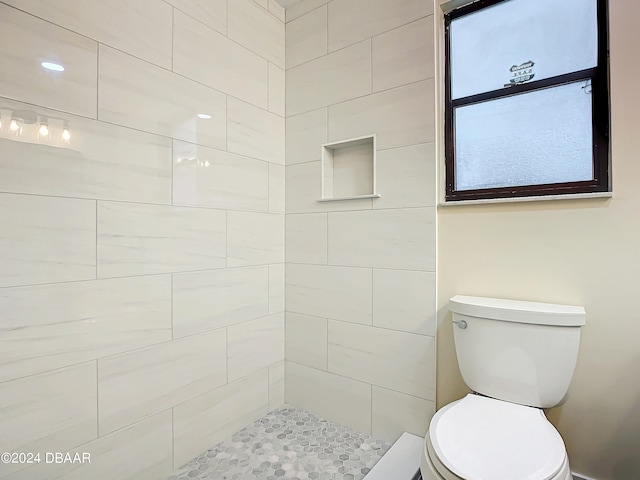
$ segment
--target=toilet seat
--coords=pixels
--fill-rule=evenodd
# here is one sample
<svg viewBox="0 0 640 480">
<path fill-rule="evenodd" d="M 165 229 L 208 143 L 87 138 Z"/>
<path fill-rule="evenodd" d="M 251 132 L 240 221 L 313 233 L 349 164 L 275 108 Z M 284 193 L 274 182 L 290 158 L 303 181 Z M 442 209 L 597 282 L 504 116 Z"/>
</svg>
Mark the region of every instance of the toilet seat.
<svg viewBox="0 0 640 480">
<path fill-rule="evenodd" d="M 442 408 L 434 415 L 429 428 L 429 441 L 439 462 L 449 471 L 458 477 L 468 480 L 549 480 L 555 478 L 566 462 L 565 446 L 559 434 L 540 409 L 519 405 L 474 394 L 469 395 Z"/>
</svg>

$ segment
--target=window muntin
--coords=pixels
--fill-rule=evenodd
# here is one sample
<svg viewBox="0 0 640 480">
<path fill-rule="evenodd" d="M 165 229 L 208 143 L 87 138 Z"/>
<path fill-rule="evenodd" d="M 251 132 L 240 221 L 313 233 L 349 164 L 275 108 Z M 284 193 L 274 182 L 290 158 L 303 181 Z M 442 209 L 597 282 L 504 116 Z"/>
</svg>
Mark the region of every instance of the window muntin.
<svg viewBox="0 0 640 480">
<path fill-rule="evenodd" d="M 480 0 L 446 14 L 445 73 L 445 95 L 446 201 L 560 194 L 604 192 L 609 190 L 609 160 L 608 151 L 609 107 L 607 72 L 606 0 L 569 0 L 561 2 L 546 0 Z M 525 50 L 517 56 L 534 62 L 533 77 L 508 82 L 512 64 L 517 66 L 518 60 L 505 60 L 500 73 L 495 66 L 513 52 L 514 45 Z M 539 25 L 535 33 L 514 34 L 513 26 L 524 25 Z M 542 66 L 528 54 L 535 51 L 541 52 Z M 453 63 L 467 56 L 469 61 L 463 68 Z M 465 25 L 476 28 L 475 33 L 468 30 L 457 38 Z M 501 8 L 506 8 L 510 15 L 497 15 Z M 460 87 L 456 97 L 452 97 L 456 82 Z M 467 51 L 456 54 L 464 46 Z M 463 71 L 462 80 L 456 78 Z"/>
</svg>

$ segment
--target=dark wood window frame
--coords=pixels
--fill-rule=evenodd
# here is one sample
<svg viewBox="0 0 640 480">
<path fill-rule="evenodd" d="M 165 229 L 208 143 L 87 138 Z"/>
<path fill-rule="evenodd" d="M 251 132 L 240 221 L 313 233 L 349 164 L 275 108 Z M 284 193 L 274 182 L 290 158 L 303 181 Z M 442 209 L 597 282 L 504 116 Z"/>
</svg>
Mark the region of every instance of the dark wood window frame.
<svg viewBox="0 0 640 480">
<path fill-rule="evenodd" d="M 597 0 L 598 44 L 598 65 L 594 68 L 574 72 L 554 77 L 519 84 L 454 100 L 451 99 L 450 26 L 452 20 L 508 0 L 479 0 L 445 14 L 445 202 L 539 196 L 610 192 L 609 118 L 608 45 L 607 0 Z M 594 180 L 585 181 L 505 187 L 458 191 L 455 187 L 455 132 L 454 111 L 456 107 L 502 98 L 513 95 L 565 84 L 582 80 L 591 80 L 592 96 L 593 166 Z"/>
</svg>

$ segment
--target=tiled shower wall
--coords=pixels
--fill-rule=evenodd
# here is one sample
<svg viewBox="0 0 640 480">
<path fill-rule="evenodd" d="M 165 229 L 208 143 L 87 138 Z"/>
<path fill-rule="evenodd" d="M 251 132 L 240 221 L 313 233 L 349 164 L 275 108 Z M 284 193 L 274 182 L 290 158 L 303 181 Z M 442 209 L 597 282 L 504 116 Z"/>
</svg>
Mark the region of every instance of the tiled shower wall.
<svg viewBox="0 0 640 480">
<path fill-rule="evenodd" d="M 10 0 L 0 1 L 0 335 L 0 452 L 90 452 L 91 465 L 0 464 L 0 479 L 143 479 L 161 477 L 284 401 L 284 82 L 285 34 L 284 11 L 272 1 L 234 0 L 36 1 Z M 46 72 L 39 64 L 47 60 L 64 65 L 65 72 Z M 37 134 L 43 122 L 48 124 L 49 134 Z"/>
<path fill-rule="evenodd" d="M 286 11 L 286 400 L 290 403 L 379 438 L 393 442 L 403 431 L 424 435 L 435 406 L 435 245 L 436 189 L 434 131 L 433 1 L 425 0 L 305 0 Z M 321 144 L 377 134 L 377 176 L 379 199 L 321 202 Z"/>
</svg>

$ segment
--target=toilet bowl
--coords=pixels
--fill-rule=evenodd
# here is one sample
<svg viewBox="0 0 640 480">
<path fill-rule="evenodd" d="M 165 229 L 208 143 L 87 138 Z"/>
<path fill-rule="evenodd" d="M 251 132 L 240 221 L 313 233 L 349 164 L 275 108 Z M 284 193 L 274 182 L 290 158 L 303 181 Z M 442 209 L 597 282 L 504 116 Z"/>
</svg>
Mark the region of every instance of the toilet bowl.
<svg viewBox="0 0 640 480">
<path fill-rule="evenodd" d="M 585 324 L 586 314 L 582 307 L 480 297 L 456 296 L 450 299 L 457 359 L 463 379 L 474 393 L 440 408 L 432 418 L 424 443 L 420 469 L 424 480 L 571 480 L 568 457 L 562 437 L 546 417 L 542 409 L 559 405 L 565 401 L 577 359 L 581 326 Z"/>
<path fill-rule="evenodd" d="M 571 480 L 569 464 L 563 440 L 559 434 L 540 409 L 519 405 L 474 394 L 469 395 L 442 408 L 434 415 L 425 439 L 421 462 L 421 471 L 424 480 Z"/>
</svg>

